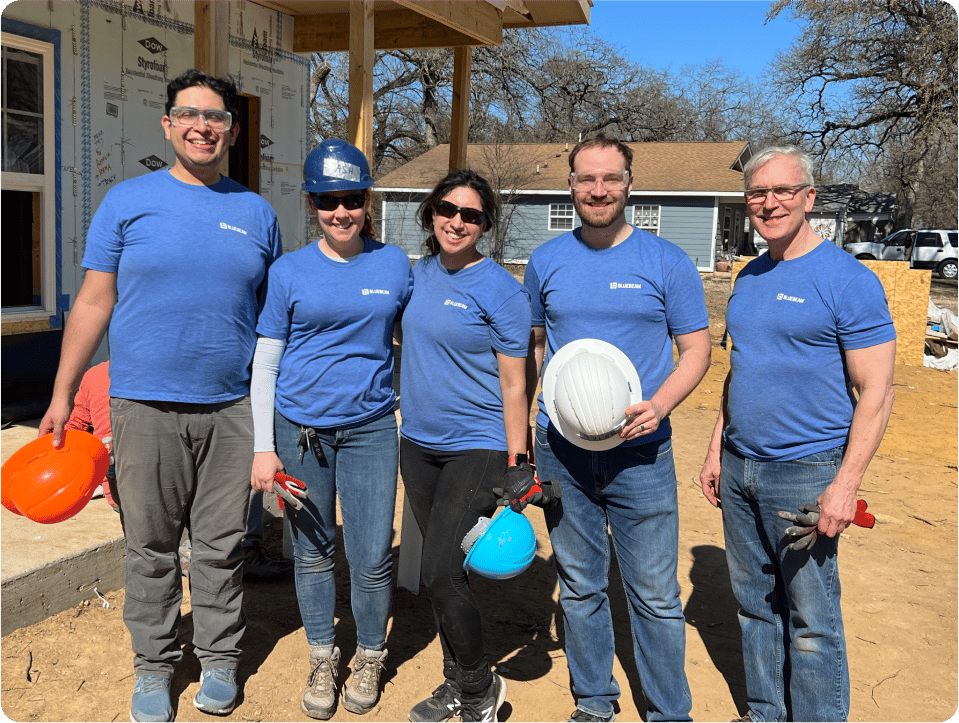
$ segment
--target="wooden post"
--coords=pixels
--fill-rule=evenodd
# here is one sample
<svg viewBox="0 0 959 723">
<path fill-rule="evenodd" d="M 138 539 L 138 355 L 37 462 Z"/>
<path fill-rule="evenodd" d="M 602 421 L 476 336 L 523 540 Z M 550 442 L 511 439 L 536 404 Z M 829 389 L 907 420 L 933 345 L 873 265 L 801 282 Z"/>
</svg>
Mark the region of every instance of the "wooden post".
<svg viewBox="0 0 959 723">
<path fill-rule="evenodd" d="M 227 77 L 229 73 L 229 32 L 230 12 L 229 3 L 215 0 L 194 3 L 195 20 L 194 29 L 194 67 L 214 77 Z M 229 159 L 228 154 L 224 159 L 219 170 L 224 176 L 229 174 Z"/>
<path fill-rule="evenodd" d="M 214 1 L 195 2 L 194 67 L 216 77 L 226 77 L 229 73 L 229 3 Z"/>
<path fill-rule="evenodd" d="M 360 0 L 349 0 L 349 54 L 350 58 L 349 81 L 349 141 L 364 153 L 372 166 L 373 136 L 373 89 L 375 56 L 374 41 L 374 3 Z"/>
<path fill-rule="evenodd" d="M 472 48 L 467 46 L 459 46 L 454 49 L 454 68 L 449 169 L 453 170 L 466 168 L 469 118 L 471 56 Z"/>
</svg>

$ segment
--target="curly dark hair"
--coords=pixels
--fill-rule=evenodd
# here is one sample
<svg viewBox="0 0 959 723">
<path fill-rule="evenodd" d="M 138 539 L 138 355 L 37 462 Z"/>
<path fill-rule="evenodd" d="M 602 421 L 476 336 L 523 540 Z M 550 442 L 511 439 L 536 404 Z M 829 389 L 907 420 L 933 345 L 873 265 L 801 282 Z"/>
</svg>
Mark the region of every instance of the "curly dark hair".
<svg viewBox="0 0 959 723">
<path fill-rule="evenodd" d="M 188 88 L 198 86 L 208 88 L 221 96 L 226 110 L 231 113 L 235 125 L 239 119 L 238 91 L 235 84 L 231 78 L 217 78 L 197 69 L 189 69 L 173 80 L 167 85 L 167 100 L 165 106 L 165 114 L 168 115 L 175 104 L 176 97 L 179 92 Z"/>
<path fill-rule="evenodd" d="M 433 190 L 421 203 L 416 213 L 416 218 L 428 236 L 423 245 L 426 256 L 437 256 L 441 250 L 433 232 L 434 205 L 458 188 L 464 187 L 472 189 L 480 196 L 482 209 L 486 217 L 483 233 L 496 229 L 500 223 L 501 208 L 498 196 L 486 179 L 474 171 L 466 169 L 452 171 L 437 184 Z"/>
</svg>

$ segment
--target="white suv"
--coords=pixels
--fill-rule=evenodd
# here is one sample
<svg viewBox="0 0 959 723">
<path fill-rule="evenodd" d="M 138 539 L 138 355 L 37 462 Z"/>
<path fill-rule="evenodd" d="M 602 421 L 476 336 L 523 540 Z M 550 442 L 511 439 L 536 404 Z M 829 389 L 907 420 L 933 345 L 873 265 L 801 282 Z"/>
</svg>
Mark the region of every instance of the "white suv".
<svg viewBox="0 0 959 723">
<path fill-rule="evenodd" d="M 957 263 L 957 246 L 959 246 L 959 230 L 922 230 L 906 229 L 897 232 L 879 241 L 846 244 L 845 249 L 860 260 L 909 260 L 911 268 L 936 270 L 940 277 L 947 279 L 956 279 L 959 274 Z"/>
</svg>

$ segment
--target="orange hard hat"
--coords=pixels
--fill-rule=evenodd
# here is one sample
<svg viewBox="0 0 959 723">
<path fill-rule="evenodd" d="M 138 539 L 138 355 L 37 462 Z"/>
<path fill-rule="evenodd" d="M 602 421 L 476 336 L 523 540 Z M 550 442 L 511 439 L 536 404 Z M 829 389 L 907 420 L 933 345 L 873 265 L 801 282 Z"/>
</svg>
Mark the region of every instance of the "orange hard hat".
<svg viewBox="0 0 959 723">
<path fill-rule="evenodd" d="M 76 430 L 67 430 L 63 432 L 61 447 L 55 448 L 52 444 L 52 435 L 48 434 L 29 443 L 13 454 L 2 467 L 2 482 L 0 500 L 7 509 L 41 523 L 56 523 L 73 517 L 87 504 L 109 468 L 109 453 L 101 442 L 92 433 Z"/>
</svg>

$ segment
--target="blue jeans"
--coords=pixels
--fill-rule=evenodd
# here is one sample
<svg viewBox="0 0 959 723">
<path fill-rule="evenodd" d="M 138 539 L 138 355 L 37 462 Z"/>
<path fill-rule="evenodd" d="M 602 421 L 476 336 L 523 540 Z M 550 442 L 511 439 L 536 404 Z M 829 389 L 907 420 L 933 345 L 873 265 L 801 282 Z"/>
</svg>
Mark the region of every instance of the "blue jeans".
<svg viewBox="0 0 959 723">
<path fill-rule="evenodd" d="M 339 497 L 345 551 L 350 569 L 352 610 L 357 630 L 357 644 L 369 650 L 384 650 L 392 597 L 392 535 L 398 471 L 398 440 L 396 418 L 393 412 L 371 422 L 353 428 L 315 429 L 325 457 L 321 464 L 308 447 L 302 458 L 297 443 L 301 428 L 276 412 L 275 431 L 277 452 L 288 474 L 304 482 L 309 495 L 300 511 L 285 508 L 291 523 L 297 596 L 308 642 L 312 647 L 334 644 L 334 611 L 336 600 L 333 556 L 336 539 L 336 498 Z"/>
<path fill-rule="evenodd" d="M 779 518 L 778 511 L 796 512 L 799 505 L 815 502 L 820 493 L 833 481 L 845 451 L 841 447 L 787 462 L 763 462 L 745 459 L 727 447 L 723 454 L 720 488 L 727 560 L 734 593 L 738 601 L 748 699 L 752 719 L 762 721 L 846 721 L 850 696 L 837 559 L 838 539 L 820 536 L 811 550 L 789 551 L 784 535 L 791 522 Z"/>
<path fill-rule="evenodd" d="M 564 622 L 566 655 L 578 708 L 598 716 L 608 716 L 621 692 L 613 675 L 614 635 L 608 595 L 610 555 L 608 527 L 611 533 L 627 597 L 636 664 L 648 708 L 648 720 L 690 720 L 691 696 L 685 672 L 685 623 L 677 578 L 678 550 L 678 502 L 671 440 L 630 447 L 622 446 L 603 452 L 589 452 L 573 445 L 551 428 L 536 427 L 536 463 L 540 480 L 560 479 L 562 490 L 561 504 L 544 511 L 557 566 Z"/>
</svg>

